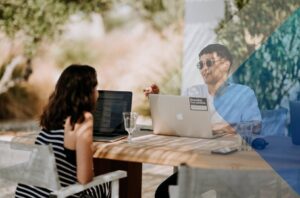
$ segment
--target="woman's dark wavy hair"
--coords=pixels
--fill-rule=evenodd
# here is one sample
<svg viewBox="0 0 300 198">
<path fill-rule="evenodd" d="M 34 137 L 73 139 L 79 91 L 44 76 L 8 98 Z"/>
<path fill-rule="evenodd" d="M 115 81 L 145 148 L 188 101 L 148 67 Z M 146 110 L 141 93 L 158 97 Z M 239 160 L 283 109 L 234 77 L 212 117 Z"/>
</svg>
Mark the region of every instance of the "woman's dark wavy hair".
<svg viewBox="0 0 300 198">
<path fill-rule="evenodd" d="M 45 107 L 41 116 L 40 125 L 47 130 L 51 130 L 62 129 L 66 118 L 71 115 L 71 124 L 74 128 L 75 123 L 78 122 L 80 123 L 84 121 L 84 112 L 92 112 L 95 106 L 94 95 L 94 89 L 97 85 L 97 78 L 95 69 L 93 67 L 86 65 L 70 65 L 63 71 L 55 87 L 54 91 L 49 98 L 49 101 L 46 107 Z"/>
</svg>

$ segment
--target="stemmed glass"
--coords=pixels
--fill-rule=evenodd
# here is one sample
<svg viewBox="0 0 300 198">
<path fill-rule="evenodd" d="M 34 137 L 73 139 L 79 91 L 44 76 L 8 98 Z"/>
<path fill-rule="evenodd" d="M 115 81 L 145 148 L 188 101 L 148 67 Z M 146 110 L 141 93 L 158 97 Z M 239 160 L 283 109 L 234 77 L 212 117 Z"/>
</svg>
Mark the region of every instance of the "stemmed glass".
<svg viewBox="0 0 300 198">
<path fill-rule="evenodd" d="M 138 115 L 138 113 L 134 112 L 123 112 L 124 125 L 125 129 L 128 133 L 128 143 L 132 143 L 132 136 L 134 129 L 135 131 L 136 126 L 136 122 Z"/>
</svg>

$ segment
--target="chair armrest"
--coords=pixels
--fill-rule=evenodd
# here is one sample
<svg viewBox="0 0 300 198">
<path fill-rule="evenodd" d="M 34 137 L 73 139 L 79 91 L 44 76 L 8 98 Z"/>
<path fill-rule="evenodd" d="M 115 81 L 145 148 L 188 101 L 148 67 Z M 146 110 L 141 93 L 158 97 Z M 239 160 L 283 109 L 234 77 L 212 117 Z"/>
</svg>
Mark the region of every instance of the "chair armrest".
<svg viewBox="0 0 300 198">
<path fill-rule="evenodd" d="M 119 170 L 117 171 L 112 172 L 105 174 L 104 174 L 94 177 L 92 181 L 87 184 L 84 185 L 77 183 L 64 188 L 61 188 L 60 190 L 52 192 L 50 196 L 50 198 L 54 198 L 55 197 L 59 198 L 63 197 L 63 198 L 77 193 L 85 190 L 94 186 L 102 184 L 108 182 L 114 181 L 123 178 L 127 177 L 127 173 L 128 172 Z"/>
<path fill-rule="evenodd" d="M 24 144 L 28 144 L 33 145 L 35 142 L 37 135 L 38 137 L 39 132 L 34 132 L 28 133 L 27 131 L 27 133 L 19 135 L 19 134 L 14 137 L 13 137 L 11 141 L 14 142 Z"/>
<path fill-rule="evenodd" d="M 179 186 L 177 185 L 170 185 L 168 189 L 169 195 L 170 198 L 179 198 L 179 194 L 178 196 L 179 192 Z"/>
</svg>

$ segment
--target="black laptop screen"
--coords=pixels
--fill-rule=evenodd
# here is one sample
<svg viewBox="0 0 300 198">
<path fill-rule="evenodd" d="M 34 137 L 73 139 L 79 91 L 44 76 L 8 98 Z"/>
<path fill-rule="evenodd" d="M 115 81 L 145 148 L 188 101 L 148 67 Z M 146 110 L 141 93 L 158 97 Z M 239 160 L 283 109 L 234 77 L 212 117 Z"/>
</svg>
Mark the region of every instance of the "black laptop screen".
<svg viewBox="0 0 300 198">
<path fill-rule="evenodd" d="M 94 136 L 100 135 L 121 134 L 127 134 L 124 128 L 123 117 L 121 113 L 131 111 L 132 99 L 132 92 L 122 91 L 115 91 L 99 90 L 99 97 L 97 101 L 96 108 L 93 116 L 94 118 Z"/>
</svg>

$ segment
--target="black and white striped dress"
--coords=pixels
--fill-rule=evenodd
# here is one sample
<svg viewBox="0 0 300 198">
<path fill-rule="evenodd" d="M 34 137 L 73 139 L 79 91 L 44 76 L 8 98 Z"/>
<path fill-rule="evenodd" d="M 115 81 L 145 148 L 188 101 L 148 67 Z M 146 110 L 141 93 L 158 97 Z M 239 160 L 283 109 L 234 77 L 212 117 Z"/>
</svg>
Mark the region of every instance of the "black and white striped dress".
<svg viewBox="0 0 300 198">
<path fill-rule="evenodd" d="M 76 152 L 68 149 L 64 148 L 64 129 L 60 130 L 52 130 L 48 133 L 46 130 L 42 130 L 39 134 L 34 144 L 43 145 L 47 145 L 51 144 L 54 152 L 60 183 L 63 188 L 69 185 L 73 184 L 77 182 L 76 171 Z M 22 184 L 18 184 L 15 195 L 16 198 L 48 198 L 51 191 L 48 189 L 32 186 Z M 70 197 L 84 197 L 84 195 L 89 195 L 92 197 L 102 197 L 100 198 L 110 197 L 110 183 L 106 183 L 106 184 L 94 187 L 87 190 L 79 194 Z"/>
</svg>

